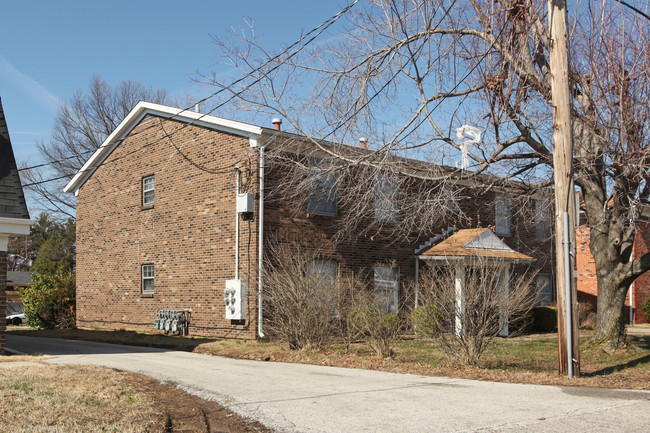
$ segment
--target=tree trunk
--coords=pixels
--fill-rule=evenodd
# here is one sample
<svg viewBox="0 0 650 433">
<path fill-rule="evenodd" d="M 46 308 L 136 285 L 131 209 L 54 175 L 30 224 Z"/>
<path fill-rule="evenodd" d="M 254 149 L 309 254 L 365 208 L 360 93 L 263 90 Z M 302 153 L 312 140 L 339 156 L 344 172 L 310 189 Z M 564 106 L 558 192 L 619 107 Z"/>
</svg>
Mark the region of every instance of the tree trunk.
<svg viewBox="0 0 650 433">
<path fill-rule="evenodd" d="M 623 311 L 625 303 L 628 287 L 620 278 L 616 278 L 617 272 L 613 268 L 610 272 L 603 272 L 599 270 L 598 275 L 597 317 L 594 342 L 601 345 L 606 351 L 610 352 L 627 344 L 625 323 Z M 597 268 L 611 268 L 613 263 L 609 262 L 604 266 L 597 266 Z M 593 254 L 597 264 L 596 254 Z"/>
</svg>

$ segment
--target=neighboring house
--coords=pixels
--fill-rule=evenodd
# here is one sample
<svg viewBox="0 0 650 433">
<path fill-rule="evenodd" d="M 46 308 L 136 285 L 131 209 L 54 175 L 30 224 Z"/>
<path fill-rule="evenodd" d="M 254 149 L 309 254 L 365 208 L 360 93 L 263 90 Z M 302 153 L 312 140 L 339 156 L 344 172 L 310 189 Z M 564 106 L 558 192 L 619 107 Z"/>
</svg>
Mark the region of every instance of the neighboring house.
<svg viewBox="0 0 650 433">
<path fill-rule="evenodd" d="M 7 309 L 8 312 L 22 311 L 23 309 L 22 302 L 19 290 L 32 284 L 32 276 L 33 272 L 27 271 L 7 271 L 7 289 L 6 293 Z"/>
<path fill-rule="evenodd" d="M 17 168 L 2 104 L 0 98 L 0 312 L 6 311 L 7 263 L 7 250 L 9 237 L 29 234 L 30 227 L 34 222 L 30 220 Z M 5 320 L 0 320 L 0 355 L 4 354 L 6 345 L 6 338 L 5 334 L 6 326 Z"/>
<path fill-rule="evenodd" d="M 347 211 L 339 206 L 329 178 L 325 177 L 316 184 L 306 207 L 297 211 L 279 197 L 269 200 L 268 194 L 284 177 L 281 169 L 265 167 L 264 153 L 290 142 L 294 151 L 306 145 L 305 137 L 280 131 L 279 126 L 266 128 L 154 104 L 141 102 L 136 106 L 68 184 L 64 191 L 75 193 L 77 201 L 77 325 L 81 328 L 152 330 L 158 309 L 175 309 L 191 311 L 190 334 L 218 337 L 251 338 L 264 335 L 264 318 L 261 273 L 269 240 L 281 238 L 324 253 L 327 258 L 314 267 L 338 277 L 366 272 L 374 283 L 375 290 L 386 298 L 386 311 L 394 311 L 404 303 L 416 274 L 416 256 L 453 233 L 431 239 L 415 235 L 400 241 L 387 236 L 361 236 L 347 242 L 331 242 L 337 231 L 333 222 Z M 546 302 L 552 301 L 550 231 L 536 227 L 535 209 L 517 209 L 506 191 L 495 189 L 465 198 L 458 204 L 469 217 L 462 228 L 492 227 L 513 253 L 517 250 L 537 260 L 531 265 L 542 271 L 537 282 Z M 399 209 L 392 204 L 391 179 L 382 179 L 374 215 L 389 224 L 399 224 Z M 430 229 L 431 235 L 447 230 L 447 223 Z M 247 288 L 245 296 L 237 296 L 241 285 Z M 235 198 L 238 184 L 242 195 Z"/>
<path fill-rule="evenodd" d="M 577 279 L 578 301 L 587 305 L 591 311 L 597 312 L 597 300 L 598 290 L 595 263 L 590 248 L 590 231 L 587 223 L 583 220 L 581 225 L 577 226 L 576 231 L 577 257 Z M 629 323 L 650 323 L 650 318 L 646 317 L 641 306 L 642 302 L 650 296 L 650 273 L 646 272 L 636 279 L 630 287 L 625 304 L 624 316 Z M 642 219 L 638 225 L 632 253 L 630 260 L 638 258 L 650 250 L 650 222 Z"/>
</svg>

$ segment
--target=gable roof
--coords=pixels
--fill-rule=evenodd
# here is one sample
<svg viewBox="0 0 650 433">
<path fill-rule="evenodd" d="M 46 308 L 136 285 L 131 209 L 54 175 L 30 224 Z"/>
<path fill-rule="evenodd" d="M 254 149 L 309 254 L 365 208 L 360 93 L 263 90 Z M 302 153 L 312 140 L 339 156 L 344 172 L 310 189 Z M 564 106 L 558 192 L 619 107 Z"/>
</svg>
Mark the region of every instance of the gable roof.
<svg viewBox="0 0 650 433">
<path fill-rule="evenodd" d="M 419 257 L 425 259 L 443 260 L 452 259 L 460 259 L 472 257 L 478 257 L 501 260 L 522 262 L 533 261 L 533 258 L 522 253 L 517 252 L 513 250 L 499 239 L 492 231 L 486 228 L 479 228 L 477 229 L 464 229 L 458 231 L 444 240 L 432 246 L 421 253 Z"/>
<path fill-rule="evenodd" d="M 0 98 L 0 218 L 6 218 L 29 219 L 29 215 L 15 159 L 1 100 Z"/>
<path fill-rule="evenodd" d="M 117 127 L 105 140 L 64 188 L 64 192 L 77 192 L 82 186 L 102 164 L 111 153 L 140 122 L 145 116 L 150 115 L 186 123 L 249 138 L 252 147 L 257 146 L 257 140 L 261 137 L 263 129 L 261 127 L 177 108 L 141 101 L 131 111 Z"/>
</svg>

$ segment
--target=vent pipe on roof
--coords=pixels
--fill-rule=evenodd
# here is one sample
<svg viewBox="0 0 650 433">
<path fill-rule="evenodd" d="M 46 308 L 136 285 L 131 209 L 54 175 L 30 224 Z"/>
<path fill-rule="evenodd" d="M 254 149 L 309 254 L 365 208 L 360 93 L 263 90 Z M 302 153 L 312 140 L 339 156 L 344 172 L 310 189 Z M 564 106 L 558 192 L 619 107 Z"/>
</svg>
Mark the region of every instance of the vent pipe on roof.
<svg viewBox="0 0 650 433">
<path fill-rule="evenodd" d="M 195 103 L 194 111 L 197 113 L 201 112 L 200 111 L 200 105 L 198 102 L 196 105 Z"/>
<path fill-rule="evenodd" d="M 281 129 L 282 119 L 278 118 L 274 118 L 273 117 L 272 122 L 276 131 L 280 131 Z"/>
<path fill-rule="evenodd" d="M 360 146 L 363 149 L 367 149 L 367 145 L 368 139 L 365 137 L 361 137 L 359 138 Z"/>
</svg>

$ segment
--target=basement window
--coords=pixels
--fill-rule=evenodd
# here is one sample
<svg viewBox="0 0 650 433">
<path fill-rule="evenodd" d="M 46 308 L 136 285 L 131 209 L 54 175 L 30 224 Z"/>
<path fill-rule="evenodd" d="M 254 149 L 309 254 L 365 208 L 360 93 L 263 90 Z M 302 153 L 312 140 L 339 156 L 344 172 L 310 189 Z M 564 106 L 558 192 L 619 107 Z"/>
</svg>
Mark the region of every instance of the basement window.
<svg viewBox="0 0 650 433">
<path fill-rule="evenodd" d="M 381 312 L 390 313 L 398 313 L 399 281 L 400 272 L 399 267 L 386 265 L 375 265 L 374 270 L 374 278 L 375 300 L 376 306 Z"/>
<path fill-rule="evenodd" d="M 142 294 L 153 295 L 154 291 L 154 264 L 146 264 L 141 266 L 142 284 Z"/>
<path fill-rule="evenodd" d="M 153 206 L 155 197 L 154 193 L 155 187 L 155 180 L 154 175 L 150 175 L 142 178 L 142 206 Z"/>
</svg>

